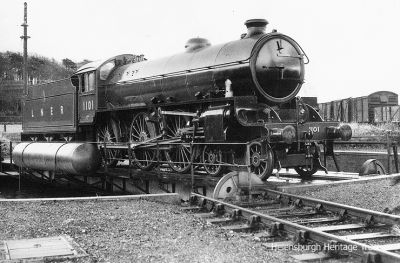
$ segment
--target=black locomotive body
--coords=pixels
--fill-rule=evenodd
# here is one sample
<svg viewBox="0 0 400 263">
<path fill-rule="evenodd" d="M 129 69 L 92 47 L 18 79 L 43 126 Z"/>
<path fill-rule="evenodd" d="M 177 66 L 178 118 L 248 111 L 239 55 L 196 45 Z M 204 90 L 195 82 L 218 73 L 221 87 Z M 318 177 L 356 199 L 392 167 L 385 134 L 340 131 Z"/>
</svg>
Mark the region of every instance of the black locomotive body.
<svg viewBox="0 0 400 263">
<path fill-rule="evenodd" d="M 131 149 L 136 166 L 147 171 L 164 161 L 176 172 L 187 172 L 193 162 L 202 163 L 195 168 L 212 175 L 216 175 L 226 168 L 232 169 L 238 164 L 246 164 L 251 171 L 263 179 L 268 178 L 274 168 L 295 168 L 302 176 L 309 176 L 321 167 L 318 145 L 338 138 L 349 139 L 352 135 L 348 126 L 339 127 L 338 122 L 324 122 L 315 109 L 296 97 L 304 81 L 304 52 L 294 39 L 275 31 L 266 34 L 266 19 L 246 20 L 248 31 L 241 39 L 219 45 L 212 46 L 206 39 L 196 38 L 189 40 L 185 47 L 185 52 L 161 59 L 148 61 L 142 56 L 120 55 L 101 62 L 92 62 L 82 67 L 69 79 L 57 82 L 30 87 L 24 106 L 23 138 L 37 140 L 67 140 L 97 142 L 109 165 L 114 165 L 120 159 L 126 158 Z"/>
</svg>

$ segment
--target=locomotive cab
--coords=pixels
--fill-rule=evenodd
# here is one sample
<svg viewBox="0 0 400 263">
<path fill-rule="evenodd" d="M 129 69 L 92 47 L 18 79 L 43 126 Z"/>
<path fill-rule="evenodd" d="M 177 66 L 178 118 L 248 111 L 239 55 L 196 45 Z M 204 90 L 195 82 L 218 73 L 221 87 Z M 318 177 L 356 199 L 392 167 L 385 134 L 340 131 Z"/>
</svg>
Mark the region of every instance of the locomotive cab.
<svg viewBox="0 0 400 263">
<path fill-rule="evenodd" d="M 125 54 L 117 56 L 101 61 L 97 61 L 88 63 L 79 68 L 71 77 L 71 82 L 75 87 L 77 91 L 76 105 L 77 115 L 77 121 L 80 127 L 79 134 L 82 139 L 94 139 L 94 134 L 93 125 L 96 121 L 96 114 L 98 110 L 104 108 L 107 103 L 107 99 L 105 96 L 106 87 L 105 82 L 112 72 L 119 67 L 133 62 L 135 57 L 134 55 Z"/>
<path fill-rule="evenodd" d="M 96 96 L 96 71 L 90 68 L 82 71 L 78 73 L 76 73 L 71 77 L 71 81 L 73 85 L 77 88 L 78 92 L 78 111 L 79 113 L 78 118 L 79 124 L 89 124 L 93 123 L 97 103 Z"/>
</svg>

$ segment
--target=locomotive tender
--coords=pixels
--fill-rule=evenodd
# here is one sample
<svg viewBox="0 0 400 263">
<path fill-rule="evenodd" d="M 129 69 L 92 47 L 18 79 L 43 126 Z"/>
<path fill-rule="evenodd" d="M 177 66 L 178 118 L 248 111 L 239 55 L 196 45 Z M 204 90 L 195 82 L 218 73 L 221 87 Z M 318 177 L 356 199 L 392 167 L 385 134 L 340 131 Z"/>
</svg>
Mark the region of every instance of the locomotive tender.
<svg viewBox="0 0 400 263">
<path fill-rule="evenodd" d="M 200 163 L 195 168 L 214 177 L 227 169 L 233 169 L 240 164 L 245 164 L 252 173 L 264 180 L 270 176 L 274 168 L 294 168 L 302 177 L 308 177 L 321 168 L 319 145 L 340 138 L 347 141 L 351 136 L 351 129 L 346 125 L 339 127 L 338 122 L 324 122 L 315 109 L 296 97 L 304 81 L 304 66 L 307 56 L 295 40 L 276 31 L 266 32 L 267 21 L 263 19 L 246 20 L 247 32 L 240 39 L 218 45 L 211 45 L 208 40 L 201 38 L 190 39 L 185 46 L 184 52 L 164 58 L 148 61 L 143 56 L 119 55 L 101 62 L 92 62 L 81 67 L 68 79 L 30 87 L 23 107 L 23 139 L 37 141 L 63 141 L 96 142 L 106 161 L 106 165 L 115 165 L 118 160 L 126 158 L 131 149 L 135 164 L 142 170 L 152 170 L 156 164 L 165 163 L 175 172 L 186 173 L 191 167 L 192 162 Z M 89 169 L 80 169 L 74 173 L 87 173 Z M 22 158 L 24 149 L 14 153 Z M 43 154 L 38 146 L 36 154 Z M 91 164 L 92 172 L 98 168 Z M 30 166 L 20 160 L 20 165 Z M 50 142 L 35 142 L 41 144 Z"/>
</svg>

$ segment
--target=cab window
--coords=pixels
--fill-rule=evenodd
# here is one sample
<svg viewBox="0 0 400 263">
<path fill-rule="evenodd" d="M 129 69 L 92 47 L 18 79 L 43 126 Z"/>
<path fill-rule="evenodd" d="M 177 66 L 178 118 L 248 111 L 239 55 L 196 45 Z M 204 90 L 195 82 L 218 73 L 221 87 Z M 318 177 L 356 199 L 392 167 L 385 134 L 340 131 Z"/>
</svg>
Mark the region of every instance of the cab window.
<svg viewBox="0 0 400 263">
<path fill-rule="evenodd" d="M 81 91 L 82 93 L 92 91 L 95 89 L 95 72 L 89 72 L 81 75 L 80 80 L 80 85 Z"/>
<path fill-rule="evenodd" d="M 95 87 L 95 72 L 92 72 L 88 73 L 88 91 L 93 91 Z"/>
<path fill-rule="evenodd" d="M 83 75 L 82 88 L 82 92 L 86 92 L 88 91 L 89 83 L 88 73 L 86 73 Z"/>
</svg>

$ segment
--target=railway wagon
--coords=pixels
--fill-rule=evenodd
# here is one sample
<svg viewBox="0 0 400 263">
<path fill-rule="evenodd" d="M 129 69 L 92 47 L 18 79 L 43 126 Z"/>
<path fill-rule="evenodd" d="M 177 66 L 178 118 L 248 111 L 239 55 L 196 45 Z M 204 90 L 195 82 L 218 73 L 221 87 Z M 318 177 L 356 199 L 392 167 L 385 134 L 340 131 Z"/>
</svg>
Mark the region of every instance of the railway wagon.
<svg viewBox="0 0 400 263">
<path fill-rule="evenodd" d="M 351 119 L 352 109 L 351 98 L 346 98 L 348 99 L 343 99 L 341 102 L 341 116 L 340 121 L 349 123 Z"/>
<path fill-rule="evenodd" d="M 332 105 L 333 121 L 341 121 L 343 116 L 342 109 L 343 109 L 342 104 L 342 100 L 335 100 L 337 101 L 332 101 Z"/>
<path fill-rule="evenodd" d="M 82 156 L 81 148 L 98 160 L 93 148 L 79 142 L 96 144 L 103 157 L 103 165 L 114 166 L 121 160 L 133 160 L 138 169 L 151 170 L 161 163 L 168 165 L 170 171 L 186 174 L 192 167 L 192 163 L 197 161 L 196 172 L 216 177 L 228 169 L 234 169 L 240 165 L 248 168 L 252 174 L 266 181 L 274 169 L 293 168 L 303 177 L 308 177 L 321 168 L 319 145 L 338 139 L 347 140 L 351 137 L 351 127 L 332 121 L 323 121 L 316 109 L 297 96 L 304 82 L 305 66 L 308 62 L 308 58 L 298 43 L 290 37 L 274 30 L 266 32 L 267 21 L 263 19 L 252 19 L 245 22 L 248 31 L 238 39 L 214 46 L 205 38 L 195 38 L 188 40 L 182 53 L 148 61 L 143 55 L 124 54 L 82 66 L 68 79 L 29 88 L 28 95 L 24 101 L 23 118 L 23 139 L 29 141 L 15 153 L 17 159 L 29 167 L 45 167 L 47 162 L 64 162 L 69 171 L 89 171 L 73 156 Z M 62 143 L 55 144 L 53 152 L 57 155 L 60 149 L 72 155 L 59 157 L 43 154 L 40 150 L 53 141 L 76 142 L 68 152 Z M 24 156 L 25 147 L 29 147 L 30 156 Z M 44 157 L 29 161 L 36 154 Z M 97 161 L 89 165 L 94 172 Z M 72 164 L 80 164 L 74 168 Z"/>
<path fill-rule="evenodd" d="M 328 103 L 326 103 L 326 109 L 325 120 L 327 121 L 331 121 L 333 119 L 332 116 L 332 103 L 330 102 Z"/>
<path fill-rule="evenodd" d="M 375 107 L 374 110 L 374 122 L 377 123 L 400 123 L 400 106 L 384 106 L 382 107 Z"/>
<path fill-rule="evenodd" d="M 352 98 L 351 101 L 352 111 L 350 121 L 353 122 L 362 123 L 366 123 L 370 122 L 370 106 L 368 96 L 364 96 L 360 97 Z"/>
<path fill-rule="evenodd" d="M 351 111 L 351 100 L 349 97 L 348 99 L 338 100 L 319 104 L 320 112 L 321 116 L 327 121 L 336 121 L 349 122 Z"/>
<path fill-rule="evenodd" d="M 375 122 L 375 108 L 379 107 L 384 108 L 385 108 L 385 115 L 381 114 L 386 118 L 382 122 L 388 121 L 390 118 L 391 110 L 391 106 L 397 106 L 398 104 L 398 94 L 392 92 L 386 91 L 381 91 L 370 94 L 368 97 L 368 122 L 373 123 Z"/>
<path fill-rule="evenodd" d="M 378 91 L 366 96 L 352 98 L 348 98 L 340 100 L 323 103 L 320 103 L 319 106 L 322 110 L 321 116 L 323 116 L 325 120 L 331 120 L 343 122 L 371 123 L 388 121 L 387 115 L 391 115 L 391 109 L 390 107 L 398 105 L 398 94 L 388 91 Z M 394 115 L 395 118 L 398 115 Z"/>
<path fill-rule="evenodd" d="M 327 103 L 318 103 L 319 113 L 322 118 L 326 121 L 330 118 L 327 117 L 330 116 L 330 105 Z"/>
</svg>

